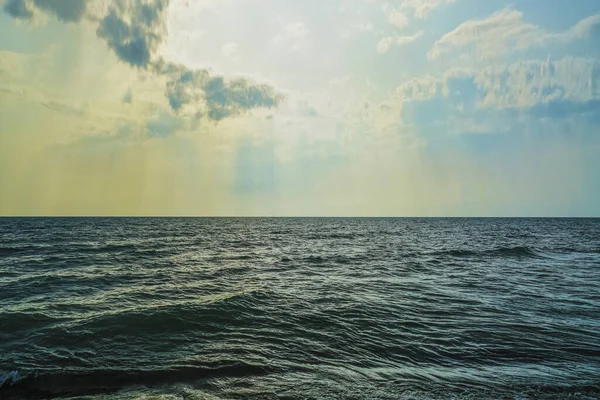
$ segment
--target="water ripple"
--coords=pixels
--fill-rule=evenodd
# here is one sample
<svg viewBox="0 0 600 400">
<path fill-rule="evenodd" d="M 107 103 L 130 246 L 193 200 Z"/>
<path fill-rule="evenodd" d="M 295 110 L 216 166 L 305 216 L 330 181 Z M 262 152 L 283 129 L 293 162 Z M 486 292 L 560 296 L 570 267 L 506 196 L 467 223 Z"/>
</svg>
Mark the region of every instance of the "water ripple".
<svg viewBox="0 0 600 400">
<path fill-rule="evenodd" d="M 499 399 L 600 399 L 600 246 L 600 219 L 214 219 L 174 218 L 160 219 L 0 219 L 0 399 L 45 398 L 210 398 Z"/>
</svg>

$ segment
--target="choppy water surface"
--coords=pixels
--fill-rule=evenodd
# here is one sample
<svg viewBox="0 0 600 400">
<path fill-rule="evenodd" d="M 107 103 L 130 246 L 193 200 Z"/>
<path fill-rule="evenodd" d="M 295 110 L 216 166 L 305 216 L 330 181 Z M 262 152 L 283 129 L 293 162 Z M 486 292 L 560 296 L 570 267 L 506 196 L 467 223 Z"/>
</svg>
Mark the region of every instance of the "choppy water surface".
<svg viewBox="0 0 600 400">
<path fill-rule="evenodd" d="M 154 398 L 175 399 L 285 398 L 424 399 L 600 399 L 600 219 L 105 219 L 0 219 L 0 399 L 71 397 L 118 399 Z"/>
</svg>

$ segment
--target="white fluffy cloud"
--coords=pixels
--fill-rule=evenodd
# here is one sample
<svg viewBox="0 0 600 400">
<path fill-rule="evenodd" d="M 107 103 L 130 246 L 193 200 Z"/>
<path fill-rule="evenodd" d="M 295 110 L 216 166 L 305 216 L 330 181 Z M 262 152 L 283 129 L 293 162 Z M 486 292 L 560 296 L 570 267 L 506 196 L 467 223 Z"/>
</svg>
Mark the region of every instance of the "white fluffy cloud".
<svg viewBox="0 0 600 400">
<path fill-rule="evenodd" d="M 582 103 L 600 100 L 600 63 L 597 59 L 567 57 L 556 61 L 524 61 L 505 66 L 495 66 L 489 67 L 473 75 L 480 95 L 480 104 L 485 107 L 507 108 L 512 107 L 521 108 L 561 101 Z"/>
<path fill-rule="evenodd" d="M 423 20 L 427 18 L 432 11 L 446 4 L 454 2 L 456 0 L 391 0 L 383 3 L 382 8 L 388 22 L 397 33 L 405 28 L 410 25 L 410 17 Z M 399 35 L 398 33 L 381 37 L 377 45 L 377 51 L 382 54 L 386 53 L 395 45 L 401 46 L 413 42 L 423 35 L 423 31 L 419 31 L 412 35 Z"/>
<path fill-rule="evenodd" d="M 393 0 L 387 3 L 387 7 L 391 7 L 395 6 L 401 12 L 406 14 L 409 13 L 413 15 L 419 19 L 425 19 L 435 10 L 446 4 L 453 3 L 456 1 L 454 0 Z"/>
<path fill-rule="evenodd" d="M 585 38 L 599 36 L 600 30 L 600 14 L 596 14 L 583 19 L 568 30 L 564 32 L 556 34 L 549 33 L 543 36 L 543 40 L 550 43 L 554 41 L 561 42 L 571 42 L 569 41 Z"/>
<path fill-rule="evenodd" d="M 600 122 L 600 61 L 589 58 L 566 57 L 559 60 L 532 60 L 503 65 L 494 65 L 481 69 L 451 69 L 439 77 L 427 75 L 407 81 L 398 87 L 391 102 L 401 125 L 409 129 L 414 129 L 426 136 L 442 132 L 453 133 L 516 133 L 528 128 L 538 131 L 562 129 L 567 134 L 577 134 L 576 129 L 594 129 Z"/>
<path fill-rule="evenodd" d="M 383 54 L 388 52 L 393 45 L 401 46 L 409 44 L 417 40 L 423 35 L 423 31 L 420 31 L 412 35 L 402 36 L 388 36 L 381 39 L 378 44 L 377 48 L 378 52 Z"/>
<path fill-rule="evenodd" d="M 566 57 L 559 60 L 535 60 L 523 61 L 507 65 L 493 65 L 480 70 L 470 69 L 450 69 L 440 79 L 428 75 L 405 82 L 396 89 L 396 97 L 401 101 L 425 101 L 437 98 L 453 99 L 463 101 L 470 99 L 474 107 L 500 109 L 533 107 L 539 104 L 547 104 L 560 101 L 582 103 L 600 100 L 600 61 L 592 58 L 582 58 Z"/>
<path fill-rule="evenodd" d="M 435 42 L 432 48 L 428 53 L 428 59 L 437 60 L 447 54 L 460 51 L 464 54 L 471 52 L 479 59 L 491 59 L 503 57 L 508 53 L 522 52 L 534 46 L 546 45 L 559 42 L 564 43 L 598 34 L 600 23 L 600 14 L 588 17 L 581 21 L 565 32 L 556 33 L 548 32 L 541 28 L 525 21 L 522 12 L 507 7 L 483 19 L 474 19 L 464 22 L 453 30 L 445 34 Z"/>
<path fill-rule="evenodd" d="M 471 44 L 482 58 L 490 58 L 503 54 L 512 49 L 523 50 L 531 47 L 533 36 L 541 34 L 540 29 L 523 21 L 521 12 L 506 8 L 483 19 L 475 19 L 464 22 L 451 32 L 447 33 L 437 40 L 428 54 L 429 59 L 435 60 L 455 49 L 463 49 Z"/>
<path fill-rule="evenodd" d="M 394 26 L 399 29 L 401 29 L 408 25 L 408 20 L 404 13 L 398 10 L 392 5 L 388 3 L 385 3 L 382 8 L 387 17 L 389 22 Z"/>
</svg>

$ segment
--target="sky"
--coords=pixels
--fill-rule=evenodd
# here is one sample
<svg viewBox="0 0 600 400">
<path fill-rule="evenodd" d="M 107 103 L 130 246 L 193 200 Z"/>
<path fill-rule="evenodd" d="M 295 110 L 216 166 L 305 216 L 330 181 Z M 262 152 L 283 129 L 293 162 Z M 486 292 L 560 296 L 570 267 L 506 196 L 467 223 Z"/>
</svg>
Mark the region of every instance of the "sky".
<svg viewBox="0 0 600 400">
<path fill-rule="evenodd" d="M 600 216 L 600 1 L 594 0 L 247 0 L 0 0 L 0 215 L 335 216 Z"/>
</svg>

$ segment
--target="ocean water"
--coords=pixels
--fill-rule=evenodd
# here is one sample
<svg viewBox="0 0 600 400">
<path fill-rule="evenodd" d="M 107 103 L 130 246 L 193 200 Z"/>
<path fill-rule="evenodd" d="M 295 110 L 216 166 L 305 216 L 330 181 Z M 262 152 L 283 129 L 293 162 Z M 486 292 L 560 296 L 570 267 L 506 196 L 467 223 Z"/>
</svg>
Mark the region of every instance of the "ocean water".
<svg viewBox="0 0 600 400">
<path fill-rule="evenodd" d="M 80 218 L 0 218 L 0 399 L 86 398 L 96 399 L 600 399 L 600 219 L 376 219 Z"/>
</svg>

